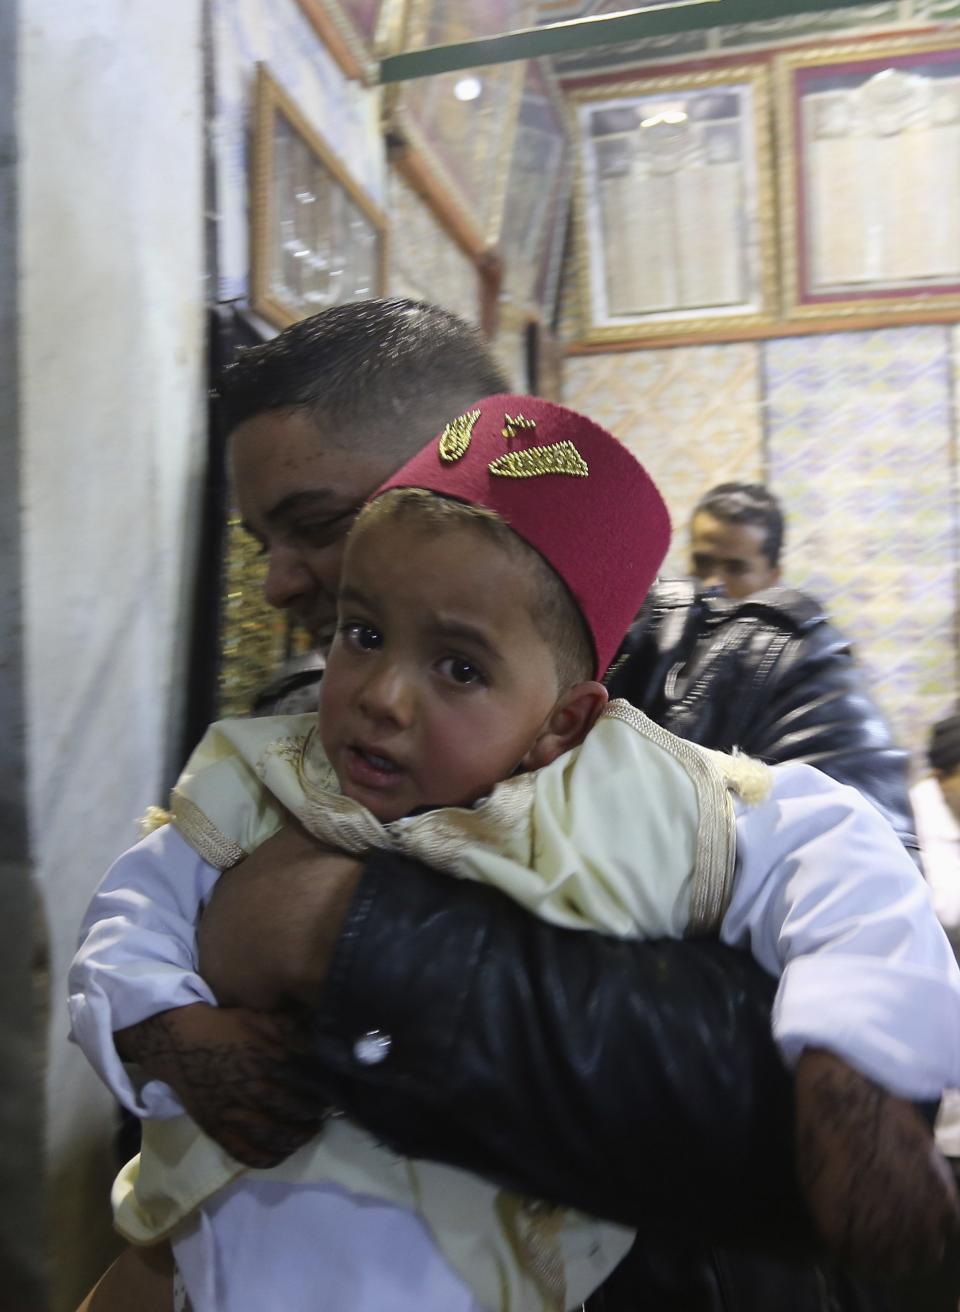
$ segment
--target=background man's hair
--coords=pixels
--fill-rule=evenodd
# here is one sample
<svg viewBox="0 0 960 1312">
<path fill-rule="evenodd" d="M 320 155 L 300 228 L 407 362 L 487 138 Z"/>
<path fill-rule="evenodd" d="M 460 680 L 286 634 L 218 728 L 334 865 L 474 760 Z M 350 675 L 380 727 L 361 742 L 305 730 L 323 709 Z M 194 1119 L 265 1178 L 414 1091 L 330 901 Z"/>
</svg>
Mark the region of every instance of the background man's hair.
<svg viewBox="0 0 960 1312">
<path fill-rule="evenodd" d="M 471 401 L 511 389 L 480 332 L 447 310 L 410 299 L 375 299 L 333 307 L 288 327 L 272 340 L 242 351 L 236 361 L 225 369 L 219 391 L 226 432 L 267 411 L 303 411 L 322 429 L 326 443 L 342 448 L 387 446 L 402 457 L 415 452 Z"/>
<path fill-rule="evenodd" d="M 780 561 L 785 531 L 784 515 L 778 498 L 762 483 L 725 482 L 709 490 L 696 505 L 693 515 L 705 512 L 726 523 L 759 525 L 765 530 L 764 553 L 772 566 L 776 567 Z"/>
<path fill-rule="evenodd" d="M 931 732 L 928 755 L 931 767 L 950 775 L 960 764 L 960 714 L 953 714 L 935 723 Z"/>
<path fill-rule="evenodd" d="M 466 525 L 474 528 L 507 552 L 526 574 L 530 584 L 531 614 L 538 629 L 552 651 L 560 689 L 594 678 L 596 661 L 593 642 L 579 607 L 562 579 L 545 559 L 492 510 L 461 502 L 420 488 L 395 488 L 378 497 L 363 509 L 357 521 L 357 529 L 387 518 L 409 518 L 425 528 L 436 530 Z"/>
</svg>

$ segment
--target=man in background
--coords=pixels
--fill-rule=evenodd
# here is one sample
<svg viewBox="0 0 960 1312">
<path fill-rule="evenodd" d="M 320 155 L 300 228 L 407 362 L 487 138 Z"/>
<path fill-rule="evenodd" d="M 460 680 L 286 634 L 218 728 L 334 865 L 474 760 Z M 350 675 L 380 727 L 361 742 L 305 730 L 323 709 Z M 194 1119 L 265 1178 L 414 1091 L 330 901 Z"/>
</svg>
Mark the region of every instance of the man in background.
<svg viewBox="0 0 960 1312">
<path fill-rule="evenodd" d="M 608 680 L 612 697 L 624 697 L 677 736 L 728 752 L 736 747 L 769 763 L 799 758 L 859 790 L 886 814 L 907 848 L 916 855 L 917 843 L 906 788 L 906 753 L 896 746 L 880 713 L 868 695 L 848 640 L 831 624 L 821 604 L 810 595 L 779 584 L 786 523 L 779 499 L 761 483 L 724 482 L 709 490 L 696 505 L 690 523 L 690 578 L 660 581 L 652 591 Z"/>
<path fill-rule="evenodd" d="M 960 957 L 960 714 L 953 714 L 933 724 L 928 751 L 928 758 L 932 773 L 912 787 L 910 797 L 915 816 L 924 869 L 932 894 L 936 912 L 956 952 Z M 955 1171 L 960 1175 L 960 1091 L 950 1091 L 944 1096 L 936 1127 L 937 1142 L 943 1152 L 952 1159 Z"/>
<path fill-rule="evenodd" d="M 698 503 L 692 516 L 690 532 L 690 573 L 707 588 L 720 588 L 728 598 L 741 599 L 776 585 L 780 579 L 780 558 L 784 536 L 784 517 L 778 498 L 761 483 L 724 482 L 707 492 Z"/>
<path fill-rule="evenodd" d="M 913 786 L 910 793 L 925 870 L 932 892 L 937 913 L 956 951 L 960 949 L 960 714 L 953 714 L 937 722 L 932 729 L 928 753 L 932 773 Z"/>
</svg>

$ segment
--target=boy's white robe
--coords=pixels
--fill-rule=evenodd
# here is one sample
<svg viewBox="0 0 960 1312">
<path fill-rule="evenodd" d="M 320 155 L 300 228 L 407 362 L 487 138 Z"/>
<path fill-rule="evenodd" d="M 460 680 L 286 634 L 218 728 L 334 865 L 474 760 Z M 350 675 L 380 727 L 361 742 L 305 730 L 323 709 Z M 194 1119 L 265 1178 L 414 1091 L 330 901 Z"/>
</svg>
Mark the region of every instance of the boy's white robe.
<svg viewBox="0 0 960 1312">
<path fill-rule="evenodd" d="M 764 789 L 749 764 L 703 751 L 668 735 L 624 704 L 616 704 L 579 748 L 543 771 L 509 781 L 473 810 L 445 809 L 384 826 L 340 793 L 313 734 L 314 716 L 224 723 L 211 729 L 173 796 L 176 824 L 211 862 L 199 861 L 169 828 L 127 853 L 108 875 L 91 908 L 71 981 L 74 1034 L 118 1096 L 148 1121 L 146 1144 L 157 1149 L 153 1162 L 119 1177 L 116 1200 L 122 1229 L 140 1242 L 164 1233 L 197 1209 L 176 1233 L 177 1253 L 198 1312 L 255 1307 L 255 1266 L 239 1237 L 253 1199 L 271 1190 L 261 1253 L 270 1253 L 270 1286 L 284 1268 L 273 1243 L 314 1272 L 296 1276 L 309 1291 L 328 1266 L 347 1271 L 346 1216 L 408 1232 L 405 1242 L 423 1254 L 418 1308 L 471 1308 L 470 1285 L 484 1306 L 516 1309 L 577 1305 L 627 1250 L 630 1232 L 566 1214 L 541 1212 L 451 1168 L 393 1158 L 345 1120 L 335 1121 L 319 1140 L 271 1172 L 246 1172 L 196 1131 L 165 1086 L 135 1087 L 113 1051 L 111 1032 L 170 1006 L 212 998 L 194 970 L 193 936 L 197 915 L 221 868 L 234 863 L 283 824 L 287 808 L 320 837 L 350 851 L 391 845 L 460 876 L 484 879 L 555 923 L 647 938 L 719 927 L 725 941 L 748 947 L 766 968 L 781 975 L 774 1032 L 789 1060 L 809 1043 L 832 1048 L 887 1087 L 911 1097 L 931 1097 L 960 1080 L 960 978 L 919 876 L 884 819 L 856 794 L 801 765 L 775 769 L 770 797 L 735 816 L 726 783 Z M 381 1262 L 360 1242 L 366 1279 Z M 179 1161 L 178 1188 L 156 1166 Z M 319 1306 L 366 1306 L 354 1290 L 347 1302 L 326 1299 Z M 282 1305 L 307 1309 L 290 1290 Z"/>
</svg>

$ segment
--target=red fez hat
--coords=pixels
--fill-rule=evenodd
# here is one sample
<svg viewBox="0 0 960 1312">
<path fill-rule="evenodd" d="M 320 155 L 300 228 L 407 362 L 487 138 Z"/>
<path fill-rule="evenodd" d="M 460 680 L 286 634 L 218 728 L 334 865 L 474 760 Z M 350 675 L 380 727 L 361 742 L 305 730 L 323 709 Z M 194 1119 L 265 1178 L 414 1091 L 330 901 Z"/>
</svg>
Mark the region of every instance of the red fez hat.
<svg viewBox="0 0 960 1312">
<path fill-rule="evenodd" d="M 415 487 L 494 511 L 553 567 L 575 599 L 594 641 L 597 677 L 604 675 L 652 584 L 670 543 L 670 521 L 664 501 L 645 469 L 623 445 L 589 418 L 538 397 L 500 394 L 481 401 L 447 425 L 443 432 L 375 492 L 376 497 L 392 488 Z"/>
</svg>

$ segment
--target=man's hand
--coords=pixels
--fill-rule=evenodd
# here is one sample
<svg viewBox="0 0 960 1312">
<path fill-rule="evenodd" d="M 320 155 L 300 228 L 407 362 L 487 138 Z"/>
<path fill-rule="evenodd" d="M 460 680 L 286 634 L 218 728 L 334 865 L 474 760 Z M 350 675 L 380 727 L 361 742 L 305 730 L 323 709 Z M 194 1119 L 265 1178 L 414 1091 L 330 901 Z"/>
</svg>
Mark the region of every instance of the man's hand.
<svg viewBox="0 0 960 1312">
<path fill-rule="evenodd" d="M 222 875 L 198 926 L 199 970 L 222 1005 L 272 1010 L 287 1006 L 316 1007 L 341 927 L 360 876 L 360 864 L 353 858 L 325 848 L 291 822 L 240 864 Z"/>
<path fill-rule="evenodd" d="M 801 1056 L 796 1075 L 798 1173 L 818 1231 L 833 1253 L 844 1261 L 871 1273 L 899 1276 L 923 1272 L 937 1266 L 960 1235 L 960 1211 L 956 1188 L 948 1166 L 934 1145 L 931 1131 L 911 1104 L 884 1091 L 840 1059 L 824 1051 L 808 1050 Z"/>
<path fill-rule="evenodd" d="M 148 1077 L 169 1083 L 194 1121 L 236 1159 L 251 1167 L 266 1168 L 278 1164 L 315 1135 L 323 1124 L 326 1100 L 298 1061 L 305 1051 L 297 1023 L 292 1017 L 267 1015 L 240 1009 L 219 1009 L 200 1003 L 166 1011 L 114 1034 L 117 1051 L 124 1061 L 137 1063 Z"/>
</svg>

